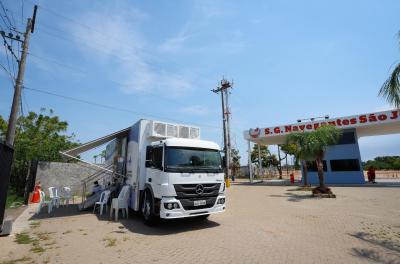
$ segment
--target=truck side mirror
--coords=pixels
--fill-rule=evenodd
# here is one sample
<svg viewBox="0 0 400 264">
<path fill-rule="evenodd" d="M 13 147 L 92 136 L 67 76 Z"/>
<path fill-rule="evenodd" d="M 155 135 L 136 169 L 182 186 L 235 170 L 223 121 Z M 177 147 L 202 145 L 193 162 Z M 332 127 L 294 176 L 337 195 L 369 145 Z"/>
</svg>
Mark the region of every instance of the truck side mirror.
<svg viewBox="0 0 400 264">
<path fill-rule="evenodd" d="M 152 160 L 146 160 L 145 165 L 146 169 L 147 168 L 153 167 L 153 163 Z"/>
</svg>

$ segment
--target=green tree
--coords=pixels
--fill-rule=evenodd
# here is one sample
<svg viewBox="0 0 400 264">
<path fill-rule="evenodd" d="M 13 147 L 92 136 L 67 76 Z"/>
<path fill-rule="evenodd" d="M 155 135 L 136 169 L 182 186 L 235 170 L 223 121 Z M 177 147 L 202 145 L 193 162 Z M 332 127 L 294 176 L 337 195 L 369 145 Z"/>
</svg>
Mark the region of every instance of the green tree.
<svg viewBox="0 0 400 264">
<path fill-rule="evenodd" d="M 287 153 L 284 152 L 285 156 L 283 157 L 282 158 L 280 153 L 281 147 L 281 145 L 278 145 L 278 149 L 277 147 L 278 153 L 278 159 L 277 157 L 278 162 L 276 166 L 278 170 L 279 175 L 279 179 L 282 179 L 282 167 L 281 162 L 287 158 Z"/>
<path fill-rule="evenodd" d="M 379 95 L 383 97 L 391 104 L 396 108 L 400 108 L 400 63 L 395 66 L 395 67 L 393 71 L 389 77 L 384 83 L 381 88 L 379 92 Z M 399 40 L 400 38 L 400 30 L 398 34 Z"/>
<path fill-rule="evenodd" d="M 381 170 L 399 170 L 400 168 L 400 156 L 379 156 L 375 158 L 373 159 L 375 160 L 369 160 L 363 163 L 363 169 L 367 169 L 372 166 L 376 169 Z"/>
<path fill-rule="evenodd" d="M 40 113 L 29 112 L 28 116 L 22 116 L 18 118 L 17 123 L 16 135 L 14 145 L 14 157 L 11 174 L 11 180 L 10 185 L 19 195 L 23 194 L 28 167 L 31 160 L 54 161 L 62 161 L 60 151 L 65 150 L 77 146 L 78 144 L 74 142 L 74 135 L 69 135 L 65 133 L 69 124 L 65 121 L 61 121 L 58 116 L 53 116 L 53 111 L 51 110 L 41 109 Z M 1 134 L 5 135 L 7 128 L 7 124 L 1 116 L 0 119 L 0 124 Z"/>
<path fill-rule="evenodd" d="M 294 155 L 296 159 L 301 161 L 302 167 L 303 182 L 304 186 L 308 186 L 308 174 L 307 165 L 306 161 L 315 159 L 307 154 L 309 153 L 304 152 L 305 148 L 300 147 L 305 145 L 306 143 L 307 138 L 307 134 L 303 133 L 293 133 L 288 135 L 286 144 L 284 148 L 286 150 L 292 155 Z"/>
<path fill-rule="evenodd" d="M 237 149 L 232 148 L 231 151 L 231 158 L 232 162 L 231 167 L 232 171 L 232 175 L 236 177 L 239 176 L 240 168 L 240 160 L 241 156 L 239 154 L 239 150 Z"/>
<path fill-rule="evenodd" d="M 269 167 L 267 166 L 271 163 L 270 160 L 270 152 L 267 146 L 263 145 L 260 145 L 261 161 L 261 166 L 264 167 Z M 254 144 L 253 149 L 251 153 L 251 162 L 257 164 L 258 167 L 260 163 L 259 158 L 258 144 Z"/>
<path fill-rule="evenodd" d="M 101 159 L 101 163 L 103 163 L 103 159 L 105 163 L 106 151 L 107 150 L 102 150 L 102 151 L 99 155 Z"/>
<path fill-rule="evenodd" d="M 298 149 L 296 144 L 292 143 L 291 144 L 287 144 L 281 145 L 281 149 L 285 154 L 294 156 L 294 166 L 296 170 L 299 166 L 299 160 L 297 156 L 297 153 Z"/>
<path fill-rule="evenodd" d="M 330 145 L 337 144 L 341 133 L 339 129 L 333 126 L 329 125 L 325 125 L 311 132 L 304 132 L 289 134 L 288 139 L 288 143 L 295 143 L 298 148 L 298 154 L 302 160 L 315 160 L 317 165 L 319 182 L 319 187 L 316 188 L 315 191 L 323 193 L 331 193 L 330 189 L 325 186 L 323 167 L 323 159 L 326 149 Z"/>
<path fill-rule="evenodd" d="M 273 166 L 278 168 L 279 164 L 279 160 L 275 154 L 271 154 L 267 146 L 260 145 L 261 157 L 261 167 L 264 167 L 262 168 Z M 251 159 L 252 163 L 256 163 L 258 167 L 259 165 L 258 145 L 256 144 L 255 144 L 251 153 Z"/>
</svg>

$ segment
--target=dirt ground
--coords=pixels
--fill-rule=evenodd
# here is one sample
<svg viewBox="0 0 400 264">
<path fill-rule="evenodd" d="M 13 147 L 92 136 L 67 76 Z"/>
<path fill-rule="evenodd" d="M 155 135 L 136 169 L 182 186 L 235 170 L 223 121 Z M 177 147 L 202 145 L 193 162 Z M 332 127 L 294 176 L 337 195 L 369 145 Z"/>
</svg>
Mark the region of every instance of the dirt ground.
<svg viewBox="0 0 400 264">
<path fill-rule="evenodd" d="M 337 199 L 321 199 L 311 198 L 308 192 L 296 191 L 296 187 L 280 186 L 250 185 L 241 183 L 233 185 L 228 191 L 227 209 L 225 213 L 211 216 L 208 220 L 190 219 L 162 222 L 159 226 L 151 228 L 143 225 L 139 217 L 131 214 L 129 219 L 122 219 L 118 222 L 109 221 L 108 214 L 101 217 L 90 212 L 78 213 L 74 206 L 56 209 L 50 217 L 45 211 L 38 216 L 34 216 L 32 205 L 16 221 L 16 232 L 21 234 L 25 229 L 25 234 L 0 238 L 0 263 L 291 263 L 400 263 L 400 187 L 334 187 L 333 191 L 337 194 Z M 18 244 L 15 240 L 26 243 Z"/>
</svg>

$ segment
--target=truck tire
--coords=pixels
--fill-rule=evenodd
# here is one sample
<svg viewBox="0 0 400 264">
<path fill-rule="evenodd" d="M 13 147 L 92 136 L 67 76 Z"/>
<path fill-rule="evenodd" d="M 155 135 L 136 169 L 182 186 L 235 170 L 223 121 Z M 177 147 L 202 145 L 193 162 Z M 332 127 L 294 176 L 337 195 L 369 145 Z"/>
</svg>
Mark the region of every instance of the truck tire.
<svg viewBox="0 0 400 264">
<path fill-rule="evenodd" d="M 147 189 L 144 193 L 144 194 L 141 211 L 142 213 L 144 223 L 149 226 L 153 226 L 154 225 L 158 222 L 159 218 L 154 213 L 154 200 L 150 191 L 148 190 Z"/>
</svg>

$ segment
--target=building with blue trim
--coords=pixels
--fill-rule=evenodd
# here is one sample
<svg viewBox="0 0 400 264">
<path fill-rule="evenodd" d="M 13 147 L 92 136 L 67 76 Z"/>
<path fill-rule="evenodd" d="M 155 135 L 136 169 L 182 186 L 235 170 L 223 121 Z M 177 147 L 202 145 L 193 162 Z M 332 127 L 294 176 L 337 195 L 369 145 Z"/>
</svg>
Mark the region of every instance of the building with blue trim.
<svg viewBox="0 0 400 264">
<path fill-rule="evenodd" d="M 334 125 L 342 130 L 342 134 L 338 144 L 330 146 L 326 150 L 323 163 L 325 180 L 326 184 L 362 184 L 365 182 L 358 140 L 360 137 L 367 136 L 382 135 L 400 133 L 400 111 L 395 109 L 387 111 L 336 118 L 327 118 L 320 120 L 311 119 L 311 122 L 301 122 L 301 120 L 294 124 L 272 127 L 260 128 L 251 129 L 244 131 L 244 138 L 248 141 L 249 151 L 249 164 L 251 164 L 251 143 L 255 143 L 259 145 L 276 145 L 285 144 L 287 135 L 294 132 L 302 132 L 306 133 L 314 130 L 323 125 Z M 307 161 L 308 181 L 311 184 L 319 184 L 316 161 Z M 250 180 L 253 180 L 252 172 L 250 169 Z"/>
</svg>

